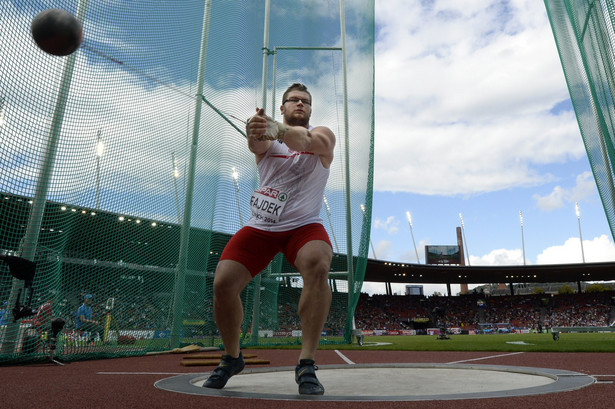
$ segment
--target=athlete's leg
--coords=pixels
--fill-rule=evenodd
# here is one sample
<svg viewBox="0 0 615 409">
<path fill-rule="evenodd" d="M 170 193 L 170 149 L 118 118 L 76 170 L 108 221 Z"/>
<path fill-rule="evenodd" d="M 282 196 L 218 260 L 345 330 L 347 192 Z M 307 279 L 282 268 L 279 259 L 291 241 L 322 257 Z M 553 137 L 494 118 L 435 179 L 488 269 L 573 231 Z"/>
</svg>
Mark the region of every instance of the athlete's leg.
<svg viewBox="0 0 615 409">
<path fill-rule="evenodd" d="M 299 359 L 314 359 L 325 321 L 329 311 L 332 296 L 328 281 L 328 277 L 332 256 L 332 250 L 330 244 L 321 240 L 312 240 L 303 245 L 298 252 L 294 263 L 303 278 L 303 287 L 299 303 L 299 312 L 302 328 L 302 347 Z"/>
<path fill-rule="evenodd" d="M 237 232 L 226 245 L 216 269 L 214 283 L 214 316 L 225 347 L 226 354 L 236 358 L 240 351 L 240 335 L 243 318 L 243 310 L 240 296 L 241 292 L 254 276 L 264 269 L 269 262 L 278 251 L 273 239 L 267 233 L 248 227 L 244 227 Z"/>
<path fill-rule="evenodd" d="M 239 356 L 240 350 L 240 341 L 241 325 L 243 321 L 243 309 L 240 294 L 243 289 L 250 281 L 253 278 L 247 268 L 240 263 L 232 260 L 221 260 L 218 264 L 216 269 L 214 281 L 214 314 L 217 326 L 221 336 L 225 349 L 225 353 L 235 358 Z"/>
</svg>

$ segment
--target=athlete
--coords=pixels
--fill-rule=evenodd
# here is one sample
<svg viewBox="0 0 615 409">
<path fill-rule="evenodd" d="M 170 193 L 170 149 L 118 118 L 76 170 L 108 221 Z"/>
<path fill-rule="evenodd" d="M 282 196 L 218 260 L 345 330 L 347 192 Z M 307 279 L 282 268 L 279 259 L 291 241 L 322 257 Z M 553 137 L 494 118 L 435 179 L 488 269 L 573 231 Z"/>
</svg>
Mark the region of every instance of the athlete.
<svg viewBox="0 0 615 409">
<path fill-rule="evenodd" d="M 324 388 L 316 376 L 315 355 L 331 302 L 331 292 L 328 281 L 332 252 L 331 242 L 319 216 L 324 192 L 334 154 L 335 136 L 328 127 L 312 127 L 309 122 L 312 111 L 311 95 L 303 84 L 294 83 L 284 92 L 280 108 L 283 124 L 266 116 L 262 107 L 248 121 L 246 127 L 249 149 L 255 156 L 261 186 L 254 192 L 250 200 L 251 218 L 227 243 L 216 269 L 214 283 L 214 315 L 225 349 L 221 362 L 204 384 L 205 387 L 220 389 L 224 387 L 230 377 L 242 371 L 245 364 L 240 348 L 240 328 L 243 321 L 243 311 L 240 294 L 247 284 L 266 267 L 277 253 L 282 252 L 290 263 L 299 271 L 303 279 L 303 286 L 298 309 L 302 330 L 302 347 L 294 375 L 300 394 L 324 395 Z"/>
</svg>

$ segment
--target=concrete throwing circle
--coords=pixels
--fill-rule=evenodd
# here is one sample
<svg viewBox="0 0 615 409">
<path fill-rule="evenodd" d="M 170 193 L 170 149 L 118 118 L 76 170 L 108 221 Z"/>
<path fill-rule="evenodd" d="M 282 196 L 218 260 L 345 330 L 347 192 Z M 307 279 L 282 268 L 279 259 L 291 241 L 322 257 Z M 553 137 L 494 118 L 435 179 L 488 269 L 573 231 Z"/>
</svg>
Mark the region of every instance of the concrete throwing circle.
<svg viewBox="0 0 615 409">
<path fill-rule="evenodd" d="M 554 369 L 487 365 L 436 364 L 355 364 L 351 365 L 322 365 L 316 374 L 326 390 L 324 396 L 313 396 L 299 395 L 294 378 L 294 367 L 263 368 L 247 369 L 231 378 L 224 389 L 219 390 L 201 387 L 210 373 L 192 373 L 159 380 L 154 385 L 160 389 L 187 394 L 224 397 L 276 400 L 378 401 L 414 401 L 492 398 L 544 394 L 574 390 L 593 384 L 596 379 L 586 374 Z"/>
</svg>

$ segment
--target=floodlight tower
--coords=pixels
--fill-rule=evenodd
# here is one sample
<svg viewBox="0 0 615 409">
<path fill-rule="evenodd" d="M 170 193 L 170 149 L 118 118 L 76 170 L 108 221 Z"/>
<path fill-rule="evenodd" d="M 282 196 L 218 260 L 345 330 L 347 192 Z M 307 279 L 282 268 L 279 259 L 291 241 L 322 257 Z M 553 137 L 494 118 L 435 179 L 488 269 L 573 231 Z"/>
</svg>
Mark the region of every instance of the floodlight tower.
<svg viewBox="0 0 615 409">
<path fill-rule="evenodd" d="M 521 233 L 522 243 L 523 261 L 523 265 L 526 265 L 526 260 L 525 251 L 524 240 L 523 221 L 523 215 L 521 209 L 519 212 L 520 219 Z"/>
<path fill-rule="evenodd" d="M 578 222 L 579 233 L 580 239 L 581 250 L 582 258 L 582 262 L 585 263 L 585 259 L 584 252 L 582 234 L 581 229 L 580 216 L 580 212 L 578 204 L 578 202 L 575 202 L 575 209 Z"/>
<path fill-rule="evenodd" d="M 412 222 L 411 215 L 409 211 L 406 211 L 406 214 L 410 229 L 412 239 L 416 257 L 417 259 L 417 264 L 420 264 L 420 261 L 416 245 L 415 240 L 413 233 L 413 227 Z"/>
<path fill-rule="evenodd" d="M 336 251 L 339 255 L 339 249 L 336 238 L 334 230 L 331 219 L 331 210 L 327 199 L 325 194 L 323 194 L 323 200 L 325 207 L 325 209 L 329 223 L 331 231 L 331 233 L 334 243 Z"/>
<path fill-rule="evenodd" d="M 377 258 L 374 248 L 373 243 L 371 239 L 371 233 L 370 235 L 370 244 L 374 258 L 374 259 L 378 259 Z M 360 206 L 362 212 L 364 216 L 365 217 L 366 217 L 365 206 L 366 205 L 362 204 Z"/>
<path fill-rule="evenodd" d="M 105 149 L 105 145 L 102 139 L 102 132 L 99 128 L 97 135 L 96 154 L 96 209 L 99 209 L 100 205 L 100 173 L 101 159 L 104 153 Z"/>
<path fill-rule="evenodd" d="M 234 186 L 236 201 L 239 217 L 240 224 L 243 228 L 243 222 L 241 212 L 239 196 L 239 192 L 238 179 L 239 176 L 237 171 L 235 167 L 232 167 L 232 175 L 234 183 Z"/>
<path fill-rule="evenodd" d="M 181 218 L 179 201 L 178 192 L 177 180 L 180 176 L 180 175 L 174 151 L 173 153 L 172 151 L 172 171 L 174 183 L 174 187 L 176 204 L 177 216 L 177 220 L 178 224 L 181 224 Z"/>
</svg>

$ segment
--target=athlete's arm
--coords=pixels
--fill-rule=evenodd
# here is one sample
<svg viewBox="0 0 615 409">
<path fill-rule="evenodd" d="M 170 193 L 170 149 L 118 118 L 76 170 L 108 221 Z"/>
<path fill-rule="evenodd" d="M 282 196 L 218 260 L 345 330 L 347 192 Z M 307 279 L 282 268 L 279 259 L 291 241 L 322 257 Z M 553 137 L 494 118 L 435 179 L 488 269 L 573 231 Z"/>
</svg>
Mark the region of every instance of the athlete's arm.
<svg viewBox="0 0 615 409">
<path fill-rule="evenodd" d="M 333 153 L 336 141 L 334 133 L 328 128 L 323 126 L 315 127 L 311 130 L 298 126 L 291 127 L 289 126 L 282 139 L 285 144 L 292 150 L 300 152 L 311 152 L 319 155 L 325 167 L 329 166 L 333 159 Z"/>
</svg>

